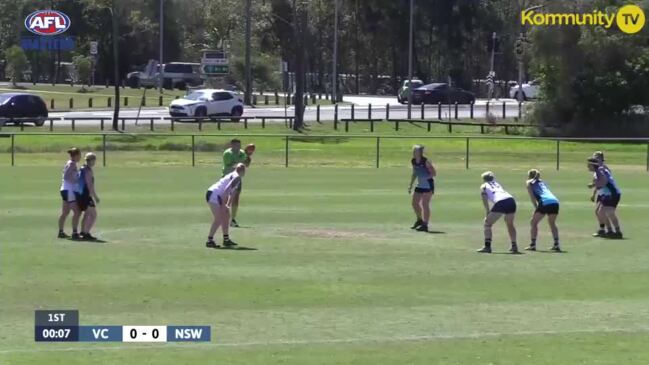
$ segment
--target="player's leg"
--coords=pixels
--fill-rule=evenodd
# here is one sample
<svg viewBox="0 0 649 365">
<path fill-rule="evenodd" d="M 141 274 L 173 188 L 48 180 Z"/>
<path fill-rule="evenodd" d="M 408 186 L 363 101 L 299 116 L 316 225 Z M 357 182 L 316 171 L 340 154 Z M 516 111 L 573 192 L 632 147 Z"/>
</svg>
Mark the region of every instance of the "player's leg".
<svg viewBox="0 0 649 365">
<path fill-rule="evenodd" d="M 58 227 L 59 231 L 58 234 L 58 238 L 68 238 L 68 237 L 64 232 L 64 228 L 65 222 L 69 214 L 71 209 L 71 205 L 70 204 L 64 196 L 64 200 L 62 202 L 61 213 L 58 220 Z M 64 191 L 61 191 L 62 195 L 64 194 Z"/>
<path fill-rule="evenodd" d="M 238 245 L 230 239 L 229 234 L 229 224 L 231 221 L 230 205 L 234 197 L 233 195 L 229 204 L 223 204 L 220 211 L 222 220 L 221 219 L 222 224 L 223 238 L 223 247 L 232 247 Z"/>
<path fill-rule="evenodd" d="M 241 184 L 239 188 L 233 193 L 231 201 L 231 212 L 229 213 L 231 216 L 231 220 L 230 224 L 234 227 L 238 227 L 239 226 L 236 220 L 236 216 L 238 211 L 239 202 L 241 193 Z"/>
<path fill-rule="evenodd" d="M 485 218 L 484 221 L 484 239 L 485 243 L 483 248 L 477 251 L 483 253 L 491 253 L 492 233 L 492 227 L 504 214 L 491 211 Z"/>
<path fill-rule="evenodd" d="M 608 218 L 605 213 L 603 207 L 602 201 L 598 201 L 596 207 L 595 212 L 599 225 L 599 230 L 592 236 L 599 237 L 605 237 L 607 232 L 608 231 L 612 231 L 611 225 Z"/>
<path fill-rule="evenodd" d="M 73 213 L 72 220 L 72 238 L 74 239 L 78 239 L 79 237 L 78 231 L 79 223 L 81 216 L 81 211 L 78 205 L 75 201 L 70 203 L 70 206 Z"/>
<path fill-rule="evenodd" d="M 412 199 L 411 204 L 416 216 L 416 220 L 415 224 L 410 228 L 415 229 L 416 229 L 423 224 L 422 213 L 421 202 L 422 198 L 422 194 L 418 192 L 415 191 L 412 195 Z"/>
<path fill-rule="evenodd" d="M 97 213 L 96 209 L 94 205 L 89 205 L 86 210 L 84 214 L 84 221 L 82 225 L 82 231 L 81 235 L 84 240 L 96 240 L 96 238 L 91 235 L 91 231 L 93 227 L 96 220 Z"/>
<path fill-rule="evenodd" d="M 432 196 L 432 192 L 428 192 L 420 194 L 421 196 L 420 200 L 420 204 L 422 211 L 422 221 L 421 225 L 416 229 L 419 231 L 423 231 L 428 232 L 428 225 L 430 218 L 430 204 Z"/>
<path fill-rule="evenodd" d="M 552 250 L 558 252 L 562 250 L 560 250 L 559 231 L 556 222 L 558 215 L 556 214 L 549 214 L 548 217 L 548 221 L 553 238 L 554 242 L 552 249 Z"/>
<path fill-rule="evenodd" d="M 209 233 L 207 242 L 206 243 L 206 247 L 210 248 L 214 248 L 219 247 L 214 241 L 214 236 L 216 233 L 222 222 L 221 213 L 221 207 L 216 203 L 207 203 L 212 213 L 213 218 Z"/>
<path fill-rule="evenodd" d="M 518 253 L 517 242 L 517 234 L 514 222 L 515 218 L 515 213 L 510 213 L 505 215 L 505 219 L 508 231 L 509 236 L 511 241 L 511 245 L 510 252 L 513 253 Z"/>
<path fill-rule="evenodd" d="M 538 224 L 544 217 L 546 215 L 538 211 L 535 211 L 530 221 L 530 233 L 531 241 L 530 246 L 525 249 L 531 251 L 536 251 L 536 244 L 538 233 Z"/>
<path fill-rule="evenodd" d="M 623 238 L 622 232 L 620 228 L 620 224 L 616 212 L 616 207 L 612 206 L 604 206 L 603 209 L 604 213 L 609 221 L 610 221 L 613 227 L 615 227 L 615 231 L 610 231 L 609 236 L 612 238 Z"/>
</svg>

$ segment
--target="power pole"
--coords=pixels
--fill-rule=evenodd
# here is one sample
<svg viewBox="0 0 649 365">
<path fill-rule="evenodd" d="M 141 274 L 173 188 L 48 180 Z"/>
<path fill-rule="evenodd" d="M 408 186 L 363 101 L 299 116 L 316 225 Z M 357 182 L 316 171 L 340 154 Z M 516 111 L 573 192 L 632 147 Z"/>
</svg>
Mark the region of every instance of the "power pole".
<svg viewBox="0 0 649 365">
<path fill-rule="evenodd" d="M 334 36 L 333 55 L 332 66 L 333 64 L 332 79 L 332 101 L 337 104 L 338 100 L 338 72 L 337 68 L 338 54 L 338 29 L 339 7 L 339 0 L 334 0 L 335 4 L 334 19 Z"/>
<path fill-rule="evenodd" d="M 160 66 L 159 71 L 159 83 L 160 93 L 163 94 L 164 80 L 163 54 L 164 46 L 163 42 L 164 28 L 164 0 L 160 0 L 160 18 L 159 25 L 160 23 L 159 36 L 159 62 Z"/>
<path fill-rule="evenodd" d="M 409 32 L 409 46 L 408 69 L 408 75 L 409 79 L 408 88 L 409 89 L 408 100 L 407 119 L 411 119 L 412 105 L 412 95 L 413 61 L 413 38 L 414 6 L 414 0 L 410 0 L 410 9 Z"/>
<path fill-rule="evenodd" d="M 113 130 L 117 131 L 119 128 L 120 95 L 119 55 L 119 28 L 116 7 L 116 0 L 112 0 L 110 9 L 112 21 L 112 34 L 113 52 L 114 74 L 114 95 L 115 99 L 114 106 L 114 112 L 112 124 Z"/>
<path fill-rule="evenodd" d="M 245 16 L 245 81 L 244 102 L 247 106 L 251 104 L 252 87 L 251 62 L 251 0 L 246 0 L 245 11 L 246 15 Z"/>
<path fill-rule="evenodd" d="M 305 79 L 305 60 L 304 56 L 306 25 L 307 12 L 304 5 L 300 2 L 293 0 L 294 12 L 294 26 L 295 48 L 295 66 L 294 70 L 295 76 L 295 117 L 293 127 L 294 130 L 301 130 L 304 125 L 304 101 Z"/>
</svg>

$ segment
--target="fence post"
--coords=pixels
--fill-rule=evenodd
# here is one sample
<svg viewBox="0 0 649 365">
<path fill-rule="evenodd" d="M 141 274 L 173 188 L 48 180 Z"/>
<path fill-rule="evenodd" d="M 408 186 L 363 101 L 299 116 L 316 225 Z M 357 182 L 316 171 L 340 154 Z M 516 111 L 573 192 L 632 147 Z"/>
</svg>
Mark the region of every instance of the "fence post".
<svg viewBox="0 0 649 365">
<path fill-rule="evenodd" d="M 49 130 L 50 132 L 53 131 L 53 119 L 50 119 L 49 122 Z"/>
<path fill-rule="evenodd" d="M 474 119 L 474 101 L 471 101 L 470 104 L 470 119 Z"/>
<path fill-rule="evenodd" d="M 425 118 L 425 105 L 423 101 L 421 104 L 421 113 L 420 117 L 423 121 Z"/>
<path fill-rule="evenodd" d="M 154 131 L 154 118 L 151 118 L 150 121 L 150 131 Z"/>
<path fill-rule="evenodd" d="M 55 103 L 53 98 L 52 97 L 50 104 L 50 109 L 55 109 Z"/>
<path fill-rule="evenodd" d="M 69 101 L 69 108 L 72 109 L 74 108 L 74 105 L 73 98 L 70 98 Z"/>
<path fill-rule="evenodd" d="M 385 116 L 386 121 L 390 119 L 390 105 L 388 102 L 386 105 L 386 118 Z"/>
<path fill-rule="evenodd" d="M 248 129 L 248 118 L 244 118 L 244 129 Z"/>
<path fill-rule="evenodd" d="M 88 102 L 88 106 L 89 108 L 93 108 L 93 101 L 92 97 L 89 97 Z"/>
<path fill-rule="evenodd" d="M 379 168 L 380 154 L 380 137 L 377 137 L 376 140 L 376 168 Z"/>
<path fill-rule="evenodd" d="M 174 131 L 175 129 L 174 122 L 175 124 L 175 117 L 171 117 L 171 131 Z"/>
<path fill-rule="evenodd" d="M 338 104 L 335 104 L 334 109 L 334 129 L 337 130 L 338 128 Z"/>
<path fill-rule="evenodd" d="M 71 127 L 72 131 L 75 131 L 75 123 L 76 125 L 75 119 L 72 119 L 71 122 Z"/>
<path fill-rule="evenodd" d="M 321 122 L 320 119 L 320 105 L 319 103 L 316 107 L 316 120 L 319 124 Z"/>
<path fill-rule="evenodd" d="M 372 119 L 370 119 L 370 132 L 374 132 L 374 120 Z"/>
<path fill-rule="evenodd" d="M 351 107 L 351 119 L 354 120 L 355 118 L 355 104 L 352 104 Z"/>
<path fill-rule="evenodd" d="M 192 134 L 191 139 L 191 143 L 192 161 L 192 167 L 196 166 L 195 165 L 195 135 Z"/>
<path fill-rule="evenodd" d="M 265 118 L 262 117 L 261 120 L 262 129 L 265 129 Z"/>
<path fill-rule="evenodd" d="M 372 117 L 372 105 L 370 102 L 368 105 L 368 119 L 371 119 Z"/>
<path fill-rule="evenodd" d="M 108 97 L 107 102 L 107 106 L 108 108 L 112 107 L 112 98 L 110 97 Z"/>
<path fill-rule="evenodd" d="M 348 132 L 349 130 L 349 121 L 347 120 L 345 120 L 345 132 Z"/>
<path fill-rule="evenodd" d="M 104 129 L 104 126 L 105 122 L 103 118 L 101 118 L 100 121 L 100 128 L 103 132 Z"/>
<path fill-rule="evenodd" d="M 486 105 L 485 114 L 485 118 L 487 117 L 489 113 L 490 101 L 487 101 Z"/>
<path fill-rule="evenodd" d="M 11 134 L 11 166 L 14 166 L 15 164 L 15 134 Z"/>
<path fill-rule="evenodd" d="M 453 124 L 449 122 L 447 125 L 448 127 L 448 133 L 452 133 L 452 128 Z"/>
<path fill-rule="evenodd" d="M 289 163 L 289 137 L 287 134 L 285 137 L 285 167 L 288 167 Z"/>
<path fill-rule="evenodd" d="M 128 106 L 128 97 L 124 97 L 124 106 Z"/>
<path fill-rule="evenodd" d="M 277 91 L 276 90 L 274 95 L 275 97 L 275 104 L 277 105 L 281 104 L 279 102 L 279 95 Z"/>
<path fill-rule="evenodd" d="M 104 168 L 106 165 L 106 134 L 102 134 L 102 164 Z"/>
<path fill-rule="evenodd" d="M 269 105 L 269 97 L 268 95 L 264 95 L 264 105 Z"/>
<path fill-rule="evenodd" d="M 122 119 L 122 131 L 125 131 L 126 129 L 125 119 Z"/>
<path fill-rule="evenodd" d="M 466 145 L 465 164 L 465 169 L 469 170 L 469 165 L 470 147 L 470 139 L 468 136 L 466 139 Z"/>
<path fill-rule="evenodd" d="M 199 131 L 202 131 L 202 125 L 203 119 L 201 118 L 199 119 L 198 120 L 198 127 Z"/>
<path fill-rule="evenodd" d="M 505 119 L 506 119 L 506 103 L 507 102 L 503 101 L 502 108 L 502 118 Z"/>
<path fill-rule="evenodd" d="M 456 108 L 454 110 L 455 116 L 456 121 L 458 118 L 459 120 L 458 115 L 458 103 L 456 100 L 454 107 Z"/>
<path fill-rule="evenodd" d="M 518 103 L 518 118 L 521 119 L 522 117 L 522 103 L 520 100 Z"/>
<path fill-rule="evenodd" d="M 438 120 L 441 120 L 442 118 L 442 106 L 441 102 L 438 102 Z"/>
<path fill-rule="evenodd" d="M 556 141 L 556 170 L 559 170 L 560 168 L 560 141 L 558 138 Z"/>
<path fill-rule="evenodd" d="M 398 131 L 399 131 L 399 122 L 398 118 L 395 122 L 395 130 Z"/>
</svg>

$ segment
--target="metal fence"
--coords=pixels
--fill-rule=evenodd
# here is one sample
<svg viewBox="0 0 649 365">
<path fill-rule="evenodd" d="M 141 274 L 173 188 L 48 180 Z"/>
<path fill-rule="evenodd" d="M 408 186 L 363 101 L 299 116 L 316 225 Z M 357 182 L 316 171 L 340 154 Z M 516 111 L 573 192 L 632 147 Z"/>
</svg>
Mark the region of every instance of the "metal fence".
<svg viewBox="0 0 649 365">
<path fill-rule="evenodd" d="M 469 169 L 474 158 L 498 158 L 508 151 L 491 148 L 488 152 L 479 148 L 475 152 L 473 146 L 482 142 L 488 142 L 501 141 L 507 144 L 518 142 L 528 145 L 538 142 L 545 142 L 543 154 L 547 155 L 557 170 L 561 167 L 562 146 L 584 143 L 615 144 L 621 143 L 633 145 L 635 149 L 629 152 L 637 162 L 633 165 L 640 165 L 643 158 L 646 170 L 649 171 L 649 138 L 551 138 L 480 136 L 379 136 L 357 135 L 294 135 L 272 134 L 204 134 L 136 133 L 129 134 L 121 133 L 53 133 L 0 133 L 0 141 L 7 138 L 9 145 L 6 152 L 10 154 L 11 166 L 16 166 L 16 154 L 26 149 L 20 149 L 20 140 L 24 137 L 33 138 L 37 136 L 49 137 L 53 136 L 88 137 L 98 137 L 101 141 L 101 145 L 96 149 L 101 155 L 102 165 L 107 167 L 110 160 L 109 154 L 121 151 L 108 148 L 108 139 L 127 136 L 135 138 L 162 137 L 190 141 L 190 147 L 191 159 L 187 158 L 187 163 L 196 166 L 196 153 L 201 152 L 197 147 L 196 137 L 203 139 L 208 138 L 228 139 L 233 138 L 271 139 L 275 141 L 282 140 L 282 162 L 284 167 L 289 167 L 293 157 L 291 153 L 292 144 L 317 142 L 325 145 L 329 142 L 354 139 L 364 141 L 363 149 L 373 160 L 373 167 L 381 168 L 382 153 L 383 143 L 398 141 L 402 146 L 406 146 L 406 140 L 415 140 L 419 142 L 453 142 L 455 149 L 453 155 L 462 159 L 465 169 Z M 512 152 L 512 158 L 520 158 L 520 152 Z M 584 150 L 579 152 L 582 156 L 584 151 L 596 148 L 583 146 Z M 183 152 L 169 149 L 168 153 L 179 154 Z M 562 150 L 570 150 L 564 146 Z M 302 154 L 295 154 L 298 158 Z M 459 151 L 460 146 L 464 151 Z"/>
</svg>

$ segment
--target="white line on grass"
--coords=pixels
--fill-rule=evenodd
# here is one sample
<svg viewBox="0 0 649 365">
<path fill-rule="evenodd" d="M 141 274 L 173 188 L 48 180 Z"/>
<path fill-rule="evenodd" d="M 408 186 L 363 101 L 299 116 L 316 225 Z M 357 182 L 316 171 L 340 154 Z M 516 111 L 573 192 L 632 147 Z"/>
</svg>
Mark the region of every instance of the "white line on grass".
<svg viewBox="0 0 649 365">
<path fill-rule="evenodd" d="M 476 339 L 509 336 L 559 335 L 572 334 L 623 333 L 627 334 L 649 332 L 649 327 L 643 327 L 634 329 L 614 328 L 571 330 L 526 331 L 504 332 L 488 332 L 468 334 L 449 335 L 441 334 L 414 336 L 376 337 L 366 337 L 330 339 L 296 340 L 280 340 L 221 343 L 216 342 L 206 343 L 182 343 L 168 342 L 164 347 L 185 348 L 241 347 L 297 345 L 346 344 L 380 342 L 410 342 L 423 341 L 446 340 Z M 159 345 L 153 344 L 149 345 L 132 344 L 128 345 L 104 346 L 63 347 L 43 348 L 29 348 L 0 350 L 0 354 L 25 353 L 52 352 L 97 351 L 132 350 L 141 349 L 160 349 Z"/>
</svg>

